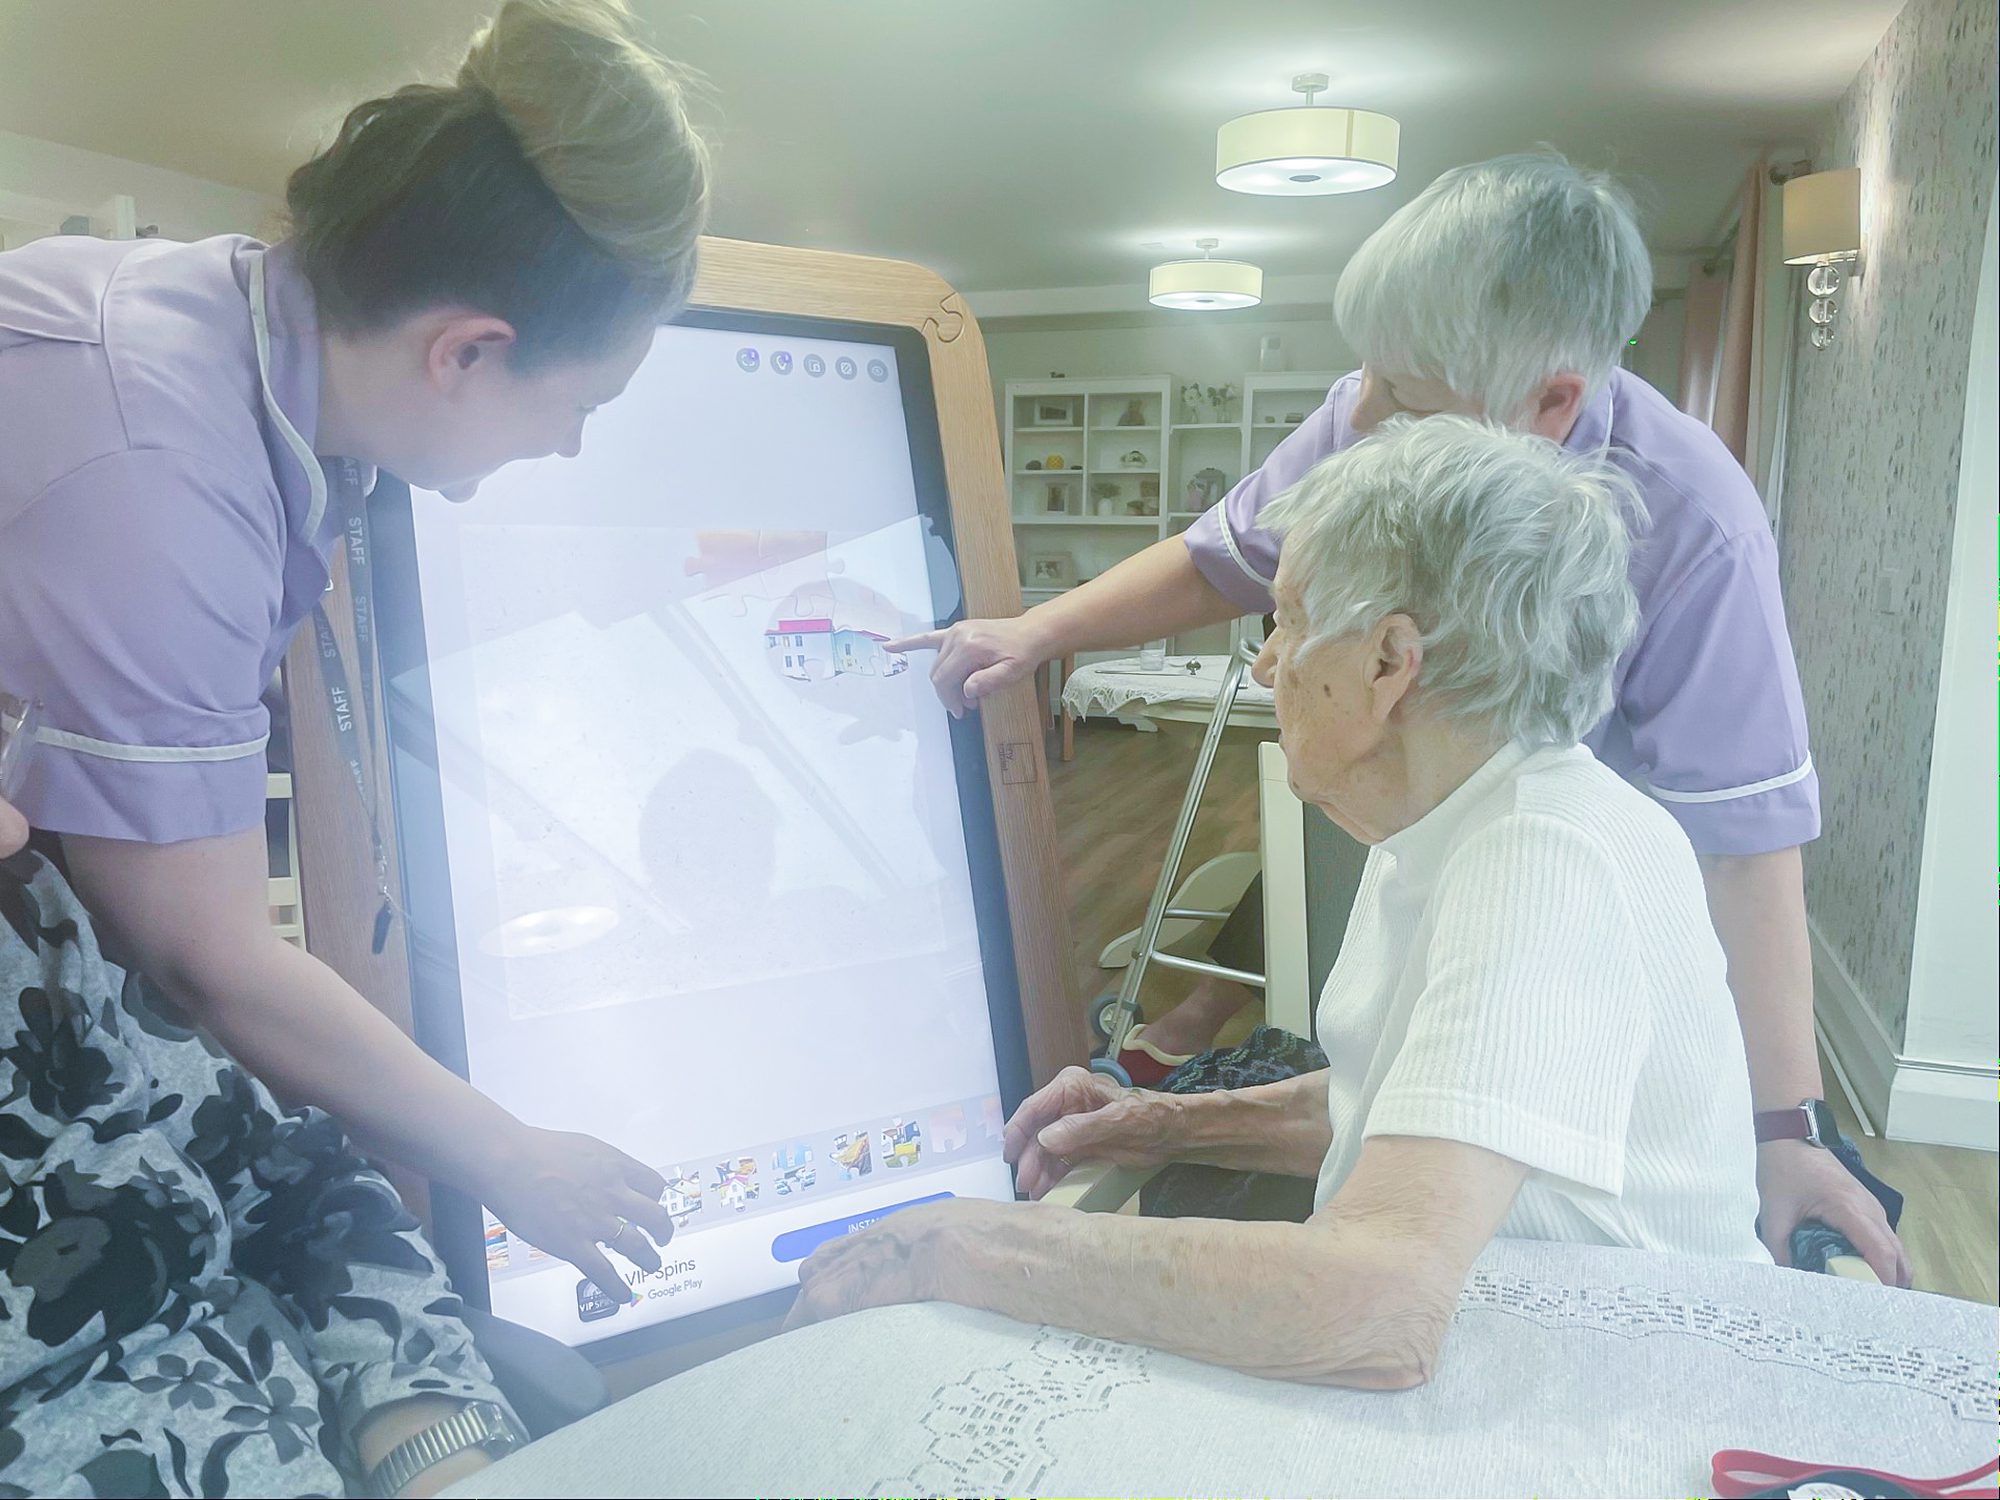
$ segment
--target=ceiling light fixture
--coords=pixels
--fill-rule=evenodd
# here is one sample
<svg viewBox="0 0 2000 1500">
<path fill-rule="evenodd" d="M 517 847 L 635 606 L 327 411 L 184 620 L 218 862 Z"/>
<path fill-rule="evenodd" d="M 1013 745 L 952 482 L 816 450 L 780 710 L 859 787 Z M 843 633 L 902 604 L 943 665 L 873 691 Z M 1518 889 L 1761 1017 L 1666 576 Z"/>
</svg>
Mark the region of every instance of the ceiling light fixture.
<svg viewBox="0 0 2000 1500">
<path fill-rule="evenodd" d="M 1263 271 L 1257 266 L 1240 261 L 1211 259 L 1210 254 L 1220 243 L 1215 237 L 1196 239 L 1195 244 L 1203 253 L 1202 259 L 1171 261 L 1152 267 L 1149 279 L 1149 301 L 1156 306 L 1185 310 L 1223 310 L 1254 306 L 1262 301 Z"/>
<path fill-rule="evenodd" d="M 1189 312 L 1221 312 L 1226 308 L 1252 308 L 1264 299 L 1264 270 L 1243 260 L 1213 260 L 1208 253 L 1223 241 L 1210 239 L 1194 241 L 1194 247 L 1202 253 L 1200 260 L 1172 260 L 1154 267 L 1146 285 L 1146 299 L 1158 308 L 1183 308 Z"/>
<path fill-rule="evenodd" d="M 1306 105 L 1249 113 L 1226 122 L 1217 131 L 1216 181 L 1221 187 L 1243 193 L 1273 196 L 1311 196 L 1363 191 L 1392 182 L 1397 173 L 1400 126 L 1394 118 L 1365 110 L 1312 106 L 1312 96 L 1327 89 L 1329 78 L 1324 72 L 1295 75 L 1292 90 L 1306 96 Z"/>
</svg>

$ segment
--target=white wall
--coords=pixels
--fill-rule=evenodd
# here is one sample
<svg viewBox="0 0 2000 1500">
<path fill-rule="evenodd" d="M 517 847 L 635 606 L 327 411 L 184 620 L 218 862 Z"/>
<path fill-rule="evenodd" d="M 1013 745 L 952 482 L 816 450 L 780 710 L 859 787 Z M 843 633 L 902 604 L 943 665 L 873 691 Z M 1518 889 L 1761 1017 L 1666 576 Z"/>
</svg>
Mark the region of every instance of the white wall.
<svg viewBox="0 0 2000 1500">
<path fill-rule="evenodd" d="M 1995 187 L 1996 135 L 1991 66 L 2000 20 L 1992 0 L 1910 0 L 1861 70 L 1811 153 L 1816 167 L 1859 166 L 1865 271 L 1841 288 L 1836 340 L 1824 351 L 1802 344 L 1804 297 L 1791 292 L 1794 365 L 1785 448 L 1780 573 L 1821 790 L 1822 836 L 1805 847 L 1806 899 L 1820 973 L 1821 1014 L 1838 1057 L 1872 1111 L 1887 1103 L 1888 1088 L 1870 1086 L 1907 1054 L 1916 926 L 1931 820 L 1927 810 L 1951 587 L 1963 560 L 1957 517 L 1980 284 L 1981 261 Z M 1985 1054 L 1985 1122 L 1993 1128 L 1993 1053 Z M 1979 884 L 1990 901 L 1991 866 Z"/>
<path fill-rule="evenodd" d="M 1996 310 L 1996 202 L 1989 211 L 1977 299 L 1973 316 L 1958 494 L 1945 610 L 1942 657 L 1923 841 L 1907 1023 L 1890 1115 L 1891 1127 L 1899 1137 L 1996 1147 L 1992 1067 L 2000 1046 L 2000 933 L 1992 884 L 1996 813 L 1996 700 L 1991 607 L 1996 549 L 1996 494 L 2000 494 L 2000 441 L 1994 417 L 2000 405 L 2000 310 Z"/>
<path fill-rule="evenodd" d="M 280 202 L 274 197 L 56 143 L 0 131 L 0 192 L 69 206 L 72 212 L 88 212 L 116 194 L 134 197 L 140 225 L 157 225 L 164 238 L 190 240 L 223 233 L 260 233 L 266 229 Z"/>
</svg>

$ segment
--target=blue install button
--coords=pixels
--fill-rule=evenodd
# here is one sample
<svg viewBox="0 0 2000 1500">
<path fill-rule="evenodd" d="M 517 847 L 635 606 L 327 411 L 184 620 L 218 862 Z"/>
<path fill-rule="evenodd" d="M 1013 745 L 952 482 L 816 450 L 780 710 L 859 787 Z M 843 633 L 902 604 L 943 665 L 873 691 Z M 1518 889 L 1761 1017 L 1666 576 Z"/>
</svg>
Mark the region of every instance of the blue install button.
<svg viewBox="0 0 2000 1500">
<path fill-rule="evenodd" d="M 944 1192 L 869 1210 L 843 1218 L 784 1233 L 773 1239 L 771 1251 L 775 1261 L 783 1263 L 803 1260 L 820 1245 L 830 1240 L 863 1231 L 890 1214 L 913 1206 L 950 1199 L 955 1194 Z"/>
</svg>

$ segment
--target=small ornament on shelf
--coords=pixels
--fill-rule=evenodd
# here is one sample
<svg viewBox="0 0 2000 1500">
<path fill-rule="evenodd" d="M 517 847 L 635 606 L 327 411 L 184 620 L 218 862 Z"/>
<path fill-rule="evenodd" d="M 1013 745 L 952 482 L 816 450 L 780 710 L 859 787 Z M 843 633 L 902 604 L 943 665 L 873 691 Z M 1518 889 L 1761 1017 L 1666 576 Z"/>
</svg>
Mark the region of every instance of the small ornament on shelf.
<svg viewBox="0 0 2000 1500">
<path fill-rule="evenodd" d="M 1233 422 L 1237 419 L 1237 404 L 1240 398 L 1239 388 L 1233 383 L 1216 386 L 1204 386 L 1197 382 L 1188 382 L 1180 388 L 1181 421 L 1192 424 Z"/>
<path fill-rule="evenodd" d="M 1186 507 L 1189 512 L 1205 511 L 1223 497 L 1229 487 L 1227 477 L 1219 469 L 1208 467 L 1199 471 L 1191 478 L 1186 491 Z"/>
</svg>

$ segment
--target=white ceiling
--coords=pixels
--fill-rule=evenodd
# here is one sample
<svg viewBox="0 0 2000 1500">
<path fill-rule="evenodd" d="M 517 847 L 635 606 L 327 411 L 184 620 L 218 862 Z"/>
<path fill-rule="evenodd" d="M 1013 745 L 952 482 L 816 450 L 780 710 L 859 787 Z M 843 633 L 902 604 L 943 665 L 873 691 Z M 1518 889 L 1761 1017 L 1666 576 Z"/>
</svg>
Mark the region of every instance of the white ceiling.
<svg viewBox="0 0 2000 1500">
<path fill-rule="evenodd" d="M 707 75 L 697 113 L 718 149 L 718 233 L 915 258 L 967 290 L 1136 286 L 1148 266 L 1207 233 L 1277 277 L 1324 278 L 1399 204 L 1443 167 L 1542 142 L 1623 174 L 1638 191 L 1656 249 L 1697 249 L 1714 235 L 1741 171 L 1760 149 L 1804 146 L 1888 26 L 1901 0 L 1202 0 L 634 0 L 655 43 Z M 353 101 L 420 75 L 446 76 L 490 0 L 0 0 L 0 127 L 272 193 Z M 1285 201 L 1232 195 L 1212 183 L 1214 126 L 1237 112 L 1289 103 L 1288 78 L 1309 69 L 1333 75 L 1324 103 L 1349 103 L 1394 114 L 1402 123 L 1402 176 L 1387 188 L 1353 196 Z"/>
</svg>

